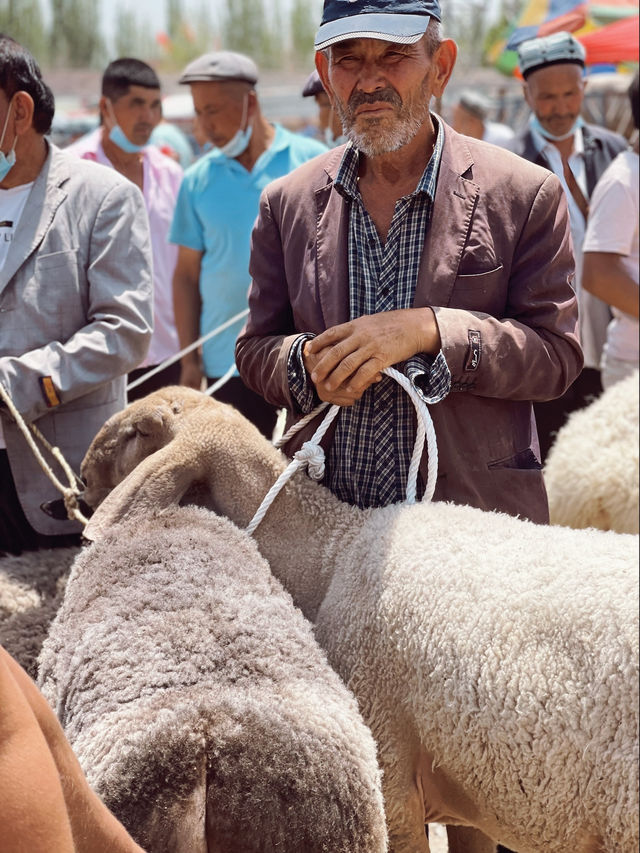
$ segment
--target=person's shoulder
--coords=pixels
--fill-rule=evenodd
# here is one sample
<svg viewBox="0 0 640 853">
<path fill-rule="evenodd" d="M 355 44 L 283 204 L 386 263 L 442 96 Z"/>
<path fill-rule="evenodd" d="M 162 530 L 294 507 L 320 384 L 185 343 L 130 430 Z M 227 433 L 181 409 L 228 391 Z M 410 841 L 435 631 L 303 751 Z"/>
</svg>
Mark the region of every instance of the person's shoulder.
<svg viewBox="0 0 640 853">
<path fill-rule="evenodd" d="M 275 179 L 268 184 L 265 190 L 270 196 L 296 196 L 312 194 L 318 189 L 331 182 L 340 163 L 345 145 L 329 150 L 325 148 L 321 153 L 307 160 L 285 175 Z"/>
<path fill-rule="evenodd" d="M 327 152 L 327 147 L 320 141 L 280 126 L 279 130 L 286 142 L 289 148 L 299 154 L 302 154 L 310 159 L 316 156 Z"/>
<path fill-rule="evenodd" d="M 163 153 L 157 146 L 150 144 L 144 150 L 147 157 L 154 168 L 168 174 L 182 178 L 184 171 L 179 163 L 169 156 Z"/>
<path fill-rule="evenodd" d="M 202 192 L 206 191 L 210 183 L 215 180 L 219 181 L 225 173 L 224 169 L 226 158 L 215 149 L 206 153 L 184 170 L 182 178 L 182 191 L 192 193 Z"/>
<path fill-rule="evenodd" d="M 139 188 L 113 168 L 93 161 L 80 158 L 64 149 L 59 149 L 52 145 L 50 167 L 48 181 L 62 188 L 69 198 L 83 198 L 83 204 L 93 201 L 99 204 L 111 193 L 118 199 L 128 196 L 134 196 L 140 200 L 144 199 Z"/>
<path fill-rule="evenodd" d="M 612 150 L 619 152 L 625 150 L 628 146 L 628 142 L 624 136 L 605 127 L 598 125 L 589 123 L 585 123 L 582 134 L 588 138 L 590 137 Z"/>
<path fill-rule="evenodd" d="M 477 183 L 501 184 L 517 181 L 539 185 L 551 174 L 548 170 L 526 158 L 516 151 L 481 140 L 459 134 L 448 126 L 445 133 L 445 147 L 443 151 L 443 161 L 462 175 L 468 167 Z"/>
</svg>

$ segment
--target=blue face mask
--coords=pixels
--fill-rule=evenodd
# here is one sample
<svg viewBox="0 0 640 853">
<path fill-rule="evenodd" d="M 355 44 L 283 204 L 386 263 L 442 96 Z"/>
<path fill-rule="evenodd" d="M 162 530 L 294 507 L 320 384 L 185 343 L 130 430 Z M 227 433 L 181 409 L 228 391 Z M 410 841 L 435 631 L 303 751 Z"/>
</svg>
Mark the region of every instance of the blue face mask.
<svg viewBox="0 0 640 853">
<path fill-rule="evenodd" d="M 0 182 L 2 182 L 11 169 L 15 164 L 16 160 L 15 147 L 17 141 L 17 137 L 16 135 L 11 149 L 9 153 L 7 154 L 0 150 Z M 2 133 L 0 140 L 0 149 L 4 142 L 9 116 L 12 104 L 11 102 L 8 108 Z"/>
<path fill-rule="evenodd" d="M 136 153 L 142 151 L 146 146 L 132 143 L 124 133 L 122 129 L 117 123 L 112 105 L 108 101 L 111 114 L 111 118 L 115 122 L 109 133 L 109 139 L 118 147 L 123 151 L 127 153 Z"/>
<path fill-rule="evenodd" d="M 252 126 L 248 125 L 243 131 L 242 128 L 247 116 L 248 100 L 248 94 L 245 98 L 243 108 L 243 115 L 240 127 L 232 139 L 223 146 L 217 148 L 217 150 L 228 158 L 233 159 L 239 156 L 245 152 L 249 144 L 252 134 Z"/>
<path fill-rule="evenodd" d="M 530 127 L 535 130 L 546 139 L 555 142 L 563 141 L 573 136 L 576 131 L 584 126 L 584 121 L 582 117 L 578 116 L 571 129 L 566 133 L 560 136 L 556 136 L 552 134 L 544 128 L 535 114 L 532 114 L 529 119 Z"/>
</svg>

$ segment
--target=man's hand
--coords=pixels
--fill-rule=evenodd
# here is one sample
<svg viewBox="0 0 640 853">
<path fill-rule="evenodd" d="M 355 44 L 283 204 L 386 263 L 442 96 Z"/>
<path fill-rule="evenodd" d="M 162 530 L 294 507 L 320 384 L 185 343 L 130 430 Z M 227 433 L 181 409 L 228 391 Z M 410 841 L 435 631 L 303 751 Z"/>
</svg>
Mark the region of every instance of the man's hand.
<svg viewBox="0 0 640 853">
<path fill-rule="evenodd" d="M 189 361 L 188 363 L 181 363 L 180 385 L 189 387 L 199 391 L 202 390 L 202 386 L 203 374 L 199 364 L 193 361 Z"/>
<path fill-rule="evenodd" d="M 381 380 L 383 369 L 420 353 L 437 354 L 441 346 L 440 335 L 432 308 L 398 310 L 363 316 L 344 324 L 333 327 L 305 343 L 303 349 L 303 362 L 321 400 L 345 406 L 354 404 L 372 384 Z"/>
</svg>

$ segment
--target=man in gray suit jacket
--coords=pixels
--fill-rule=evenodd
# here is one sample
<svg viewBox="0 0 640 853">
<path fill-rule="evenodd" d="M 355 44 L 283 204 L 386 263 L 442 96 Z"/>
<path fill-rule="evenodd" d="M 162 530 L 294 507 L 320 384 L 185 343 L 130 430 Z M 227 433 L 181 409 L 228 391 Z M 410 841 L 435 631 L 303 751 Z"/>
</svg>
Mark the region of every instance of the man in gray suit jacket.
<svg viewBox="0 0 640 853">
<path fill-rule="evenodd" d="M 327 2 L 317 41 L 317 68 L 351 142 L 317 158 L 265 188 L 252 241 L 250 315 L 236 346 L 236 364 L 245 383 L 298 418 L 322 399 L 342 406 L 329 446 L 324 483 L 343 500 L 363 506 L 379 506 L 403 499 L 415 431 L 412 406 L 404 391 L 380 371 L 393 364 L 403 371 L 430 405 L 440 450 L 435 498 L 545 521 L 549 520 L 530 402 L 560 396 L 579 371 L 583 360 L 577 337 L 577 305 L 571 283 L 573 264 L 566 202 L 558 178 L 506 151 L 457 134 L 428 110 L 429 99 L 442 94 L 455 63 L 456 44 L 439 36 L 440 5 L 434 0 L 406 2 L 398 14 L 394 2 Z"/>
<path fill-rule="evenodd" d="M 125 405 L 125 374 L 140 363 L 147 352 L 152 328 L 151 251 L 147 218 L 140 189 L 114 171 L 75 159 L 57 149 L 46 138 L 54 112 L 53 96 L 32 56 L 12 39 L 0 35 L 0 381 L 26 422 L 35 422 L 50 443 L 58 447 L 76 471 L 90 441 L 106 419 Z M 0 407 L 0 552 L 63 544 L 80 531 L 78 522 L 61 522 L 46 515 L 39 506 L 60 496 L 40 468 L 6 408 Z"/>
</svg>

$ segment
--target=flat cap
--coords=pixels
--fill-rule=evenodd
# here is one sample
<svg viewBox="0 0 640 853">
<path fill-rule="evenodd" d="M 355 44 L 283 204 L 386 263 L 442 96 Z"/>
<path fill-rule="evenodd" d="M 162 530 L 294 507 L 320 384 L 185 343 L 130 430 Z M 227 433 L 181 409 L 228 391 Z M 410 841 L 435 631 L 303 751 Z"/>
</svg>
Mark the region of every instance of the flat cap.
<svg viewBox="0 0 640 853">
<path fill-rule="evenodd" d="M 255 86 L 258 79 L 258 69 L 255 63 L 248 57 L 242 54 L 229 51 L 221 51 L 204 54 L 187 65 L 178 81 L 181 85 L 196 82 L 208 82 L 243 81 Z"/>
<path fill-rule="evenodd" d="M 315 50 L 322 50 L 340 41 L 357 38 L 377 39 L 396 43 L 411 44 L 416 43 L 424 34 L 431 18 L 441 21 L 441 13 L 439 0 L 324 0 L 322 21 L 315 39 Z"/>
<path fill-rule="evenodd" d="M 310 97 L 325 92 L 325 90 L 319 76 L 318 72 L 314 69 L 308 77 L 302 90 L 302 97 Z"/>
<path fill-rule="evenodd" d="M 518 47 L 519 63 L 520 71 L 525 78 L 531 73 L 539 68 L 564 63 L 573 63 L 584 67 L 585 63 L 586 51 L 579 41 L 567 32 L 558 32 L 547 36 L 525 41 Z"/>
</svg>

